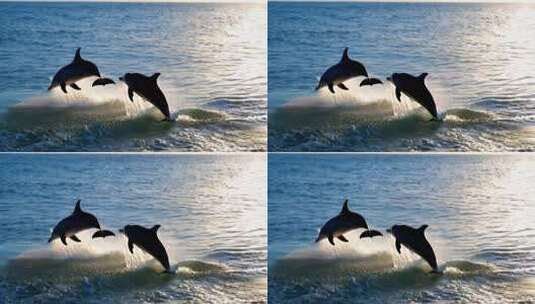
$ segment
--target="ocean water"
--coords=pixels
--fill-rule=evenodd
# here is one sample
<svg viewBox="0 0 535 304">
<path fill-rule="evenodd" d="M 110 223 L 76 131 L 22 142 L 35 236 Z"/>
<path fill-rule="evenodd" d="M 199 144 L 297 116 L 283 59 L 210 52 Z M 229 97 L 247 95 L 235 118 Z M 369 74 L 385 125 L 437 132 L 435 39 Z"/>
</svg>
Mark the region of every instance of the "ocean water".
<svg viewBox="0 0 535 304">
<path fill-rule="evenodd" d="M 526 4 L 326 3 L 272 3 L 268 7 L 269 26 L 268 41 L 269 149 L 274 151 L 527 151 L 535 149 L 535 64 L 533 57 L 535 50 L 535 20 L 535 6 Z M 339 61 L 344 47 L 349 47 L 350 57 L 363 63 L 370 74 L 383 80 L 394 72 L 404 72 L 416 75 L 425 72 L 429 73 L 426 83 L 437 103 L 443 122 L 429 122 L 430 116 L 417 104 L 403 97 L 401 103 L 395 99 L 394 88 L 391 84 L 360 88 L 360 78 L 348 81 L 349 92 L 338 89 L 334 96 L 326 89 L 314 91 L 319 78 L 326 69 Z"/>
<path fill-rule="evenodd" d="M 266 302 L 267 245 L 266 240 L 266 157 L 262 155 L 154 155 L 0 155 L 0 222 L 4 229 L 0 244 L 0 303 L 10 303 L 243 303 Z M 134 256 L 127 250 L 126 239 L 122 235 L 91 241 L 92 231 L 78 233 L 81 243 L 69 242 L 67 248 L 58 241 L 47 243 L 51 230 L 58 221 L 71 213 L 77 198 L 81 199 L 82 209 L 95 214 L 104 228 L 115 231 L 127 224 L 138 224 L 150 227 L 161 224 L 158 234 L 168 252 L 172 268 L 178 268 L 175 275 L 161 274 L 162 268 L 149 257 L 134 246 Z"/>
<path fill-rule="evenodd" d="M 88 3 L 0 3 L 0 84 L 0 151 L 145 151 L 149 150 L 182 151 L 249 151 L 266 149 L 267 94 L 266 89 L 266 9 L 264 4 Z M 161 123 L 162 117 L 152 105 L 136 97 L 134 103 L 129 102 L 125 84 L 91 88 L 92 79 L 82 80 L 78 85 L 83 89 L 78 92 L 70 89 L 67 96 L 57 89 L 49 93 L 47 89 L 58 68 L 71 62 L 77 47 L 81 47 L 82 57 L 95 63 L 103 76 L 116 80 L 126 72 L 137 72 L 149 75 L 160 71 L 158 82 L 170 106 L 170 112 L 177 122 Z"/>
<path fill-rule="evenodd" d="M 535 211 L 533 182 L 535 157 L 526 155 L 291 155 L 269 155 L 268 247 L 269 251 L 268 298 L 275 303 L 437 303 L 530 303 L 535 301 L 535 227 L 532 216 Z M 320 228 L 325 222 L 339 213 L 345 198 L 349 199 L 350 209 L 363 215 L 371 228 L 383 231 L 394 224 L 405 224 L 417 227 L 428 224 L 426 235 L 437 256 L 439 267 L 445 272 L 441 275 L 431 274 L 429 267 L 403 247 L 401 257 L 396 251 L 393 238 L 389 235 L 361 240 L 359 230 L 345 234 L 350 242 L 345 244 L 336 240 L 334 248 L 325 240 L 315 245 L 315 240 Z"/>
</svg>

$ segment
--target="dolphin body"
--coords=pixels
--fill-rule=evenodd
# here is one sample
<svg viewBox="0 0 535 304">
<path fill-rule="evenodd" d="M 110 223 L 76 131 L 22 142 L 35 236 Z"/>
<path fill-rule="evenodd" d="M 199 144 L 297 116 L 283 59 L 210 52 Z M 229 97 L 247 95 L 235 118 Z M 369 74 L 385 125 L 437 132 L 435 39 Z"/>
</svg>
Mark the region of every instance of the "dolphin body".
<svg viewBox="0 0 535 304">
<path fill-rule="evenodd" d="M 343 234 L 351 230 L 362 228 L 367 229 L 361 236 L 361 238 L 366 237 L 372 237 L 375 235 L 365 235 L 369 228 L 364 218 L 360 214 L 350 211 L 348 206 L 348 202 L 347 198 L 344 202 L 343 207 L 340 213 L 336 216 L 332 218 L 323 225 L 315 242 L 318 242 L 325 238 L 327 238 L 331 245 L 335 246 L 334 239 L 335 237 L 344 242 L 348 242 L 348 241 Z M 380 232 L 372 230 L 380 235 L 382 235 Z"/>
<path fill-rule="evenodd" d="M 82 90 L 76 84 L 76 82 L 84 78 L 95 76 L 100 78 L 100 73 L 96 65 L 89 61 L 85 60 L 81 57 L 80 52 L 81 48 L 78 48 L 75 54 L 73 61 L 69 64 L 61 68 L 55 75 L 48 89 L 49 91 L 58 86 L 60 86 L 62 91 L 67 94 L 66 86 L 68 85 L 72 88 L 76 90 Z"/>
<path fill-rule="evenodd" d="M 438 120 L 438 116 L 436 104 L 432 95 L 428 89 L 425 84 L 425 79 L 428 73 L 423 73 L 417 77 L 406 73 L 395 73 L 391 75 L 393 76 L 386 78 L 395 85 L 396 89 L 395 93 L 397 98 L 400 103 L 401 101 L 401 93 L 403 93 L 418 103 L 422 106 L 433 116 L 433 120 Z"/>
<path fill-rule="evenodd" d="M 329 89 L 333 95 L 335 93 L 334 88 L 335 85 L 344 90 L 349 90 L 343 83 L 345 81 L 351 78 L 362 76 L 368 77 L 368 74 L 363 64 L 357 61 L 350 59 L 348 53 L 348 48 L 346 47 L 343 52 L 343 55 L 339 63 L 328 68 L 321 77 L 316 89 L 317 90 L 327 85 Z"/>
<path fill-rule="evenodd" d="M 170 268 L 169 259 L 165 248 L 159 239 L 157 235 L 157 231 L 160 227 L 160 225 L 156 225 L 149 229 L 138 225 L 126 225 L 124 228 L 119 230 L 122 233 L 128 238 L 128 249 L 133 255 L 134 245 L 140 248 L 145 252 L 149 254 L 157 260 L 165 269 L 165 273 L 173 273 Z"/>
<path fill-rule="evenodd" d="M 380 79 L 376 78 L 367 78 L 360 82 L 360 87 L 365 86 L 371 86 L 377 84 L 381 84 L 383 83 Z"/>
<path fill-rule="evenodd" d="M 60 221 L 54 228 L 51 236 L 48 241 L 49 243 L 58 238 L 60 238 L 62 242 L 66 247 L 67 244 L 66 239 L 67 237 L 76 242 L 81 242 L 79 238 L 75 234 L 79 232 L 85 230 L 94 228 L 101 230 L 100 225 L 96 217 L 92 214 L 82 211 L 80 204 L 81 200 L 77 200 L 75 208 L 72 214 L 65 218 Z"/>
<path fill-rule="evenodd" d="M 92 83 L 92 87 L 99 86 L 99 85 L 104 86 L 108 84 L 115 84 L 115 83 L 112 79 L 108 78 L 98 78 Z"/>
<path fill-rule="evenodd" d="M 115 236 L 115 235 L 112 231 L 106 230 L 97 230 L 92 236 L 93 240 L 95 238 L 100 238 L 98 237 L 104 238 L 108 236 Z"/>
<path fill-rule="evenodd" d="M 432 247 L 427 240 L 424 233 L 428 225 L 423 225 L 418 229 L 405 225 L 395 225 L 386 231 L 390 233 L 396 238 L 395 245 L 396 249 L 400 255 L 401 253 L 401 245 L 405 246 L 411 251 L 417 254 L 429 264 L 433 270 L 431 271 L 434 273 L 439 273 L 436 257 Z"/>
<path fill-rule="evenodd" d="M 165 116 L 165 120 L 171 121 L 168 103 L 165 96 L 159 87 L 157 83 L 157 79 L 160 75 L 160 73 L 156 73 L 149 77 L 139 73 L 127 73 L 123 76 L 118 79 L 122 81 L 128 86 L 128 94 L 129 98 L 133 103 L 133 94 L 135 93 L 145 100 L 149 102 L 159 109 L 161 113 Z"/>
</svg>

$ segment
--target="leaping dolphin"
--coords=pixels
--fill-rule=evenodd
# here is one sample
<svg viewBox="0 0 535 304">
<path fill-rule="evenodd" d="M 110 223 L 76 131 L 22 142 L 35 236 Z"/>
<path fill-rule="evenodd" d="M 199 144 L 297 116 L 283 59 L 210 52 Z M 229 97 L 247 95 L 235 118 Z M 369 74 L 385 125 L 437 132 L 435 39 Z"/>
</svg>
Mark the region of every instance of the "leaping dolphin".
<svg viewBox="0 0 535 304">
<path fill-rule="evenodd" d="M 108 236 L 115 236 L 115 235 L 112 231 L 106 230 L 97 230 L 92 236 L 93 240 L 95 238 L 104 238 Z"/>
<path fill-rule="evenodd" d="M 159 239 L 157 235 L 157 231 L 160 227 L 160 225 L 156 225 L 149 229 L 138 225 L 126 225 L 124 228 L 119 230 L 122 233 L 128 238 L 128 247 L 129 251 L 133 254 L 134 246 L 135 245 L 156 259 L 165 269 L 165 273 L 172 273 L 170 268 L 169 259 L 165 248 Z"/>
<path fill-rule="evenodd" d="M 75 54 L 73 61 L 69 64 L 61 68 L 55 75 L 48 89 L 49 91 L 58 86 L 60 86 L 62 91 L 66 94 L 67 93 L 66 86 L 68 85 L 72 88 L 76 90 L 82 90 L 76 84 L 76 82 L 84 78 L 95 76 L 100 78 L 100 73 L 96 65 L 89 61 L 85 60 L 81 57 L 80 52 L 81 48 L 78 48 Z"/>
<path fill-rule="evenodd" d="M 396 240 L 395 244 L 397 252 L 401 255 L 401 245 L 405 246 L 411 251 L 415 253 L 425 260 L 431 267 L 433 273 L 439 273 L 436 257 L 432 247 L 427 240 L 424 233 L 428 225 L 423 225 L 418 229 L 405 225 L 395 225 L 386 231 L 392 234 Z"/>
<path fill-rule="evenodd" d="M 81 242 L 79 238 L 76 235 L 78 232 L 89 229 L 94 228 L 100 230 L 100 225 L 96 217 L 92 214 L 82 211 L 80 204 L 81 200 L 77 200 L 75 208 L 72 214 L 65 218 L 60 221 L 54 228 L 51 236 L 48 241 L 49 243 L 55 239 L 60 238 L 62 242 L 66 247 L 67 244 L 66 239 L 67 237 L 76 242 Z"/>
<path fill-rule="evenodd" d="M 92 87 L 98 86 L 100 85 L 104 86 L 108 84 L 115 84 L 115 83 L 112 79 L 108 78 L 98 78 L 92 83 Z"/>
<path fill-rule="evenodd" d="M 323 225 L 315 242 L 318 242 L 325 238 L 327 238 L 331 244 L 331 245 L 335 246 L 334 239 L 335 237 L 344 242 L 348 242 L 348 241 L 343 234 L 351 230 L 362 228 L 368 230 L 368 226 L 364 218 L 360 214 L 350 211 L 348 205 L 348 201 L 347 198 L 344 202 L 343 207 L 340 213 L 336 216 L 332 218 Z"/>
<path fill-rule="evenodd" d="M 437 109 L 434 99 L 432 95 L 428 89 L 425 84 L 425 79 L 428 73 L 423 73 L 417 77 L 406 73 L 395 73 L 391 75 L 393 76 L 387 78 L 387 80 L 393 83 L 396 89 L 395 93 L 397 98 L 400 103 L 401 101 L 401 93 L 403 93 L 413 100 L 418 103 L 422 106 L 433 116 L 433 120 L 438 120 L 438 116 Z"/>
<path fill-rule="evenodd" d="M 380 84 L 384 83 L 379 79 L 377 78 L 365 78 L 360 84 L 361 88 L 363 86 L 371 86 L 376 84 Z"/>
<path fill-rule="evenodd" d="M 168 103 L 165 96 L 159 87 L 157 83 L 157 79 L 160 75 L 160 73 L 156 73 L 149 77 L 139 73 L 127 73 L 123 76 L 118 79 L 122 81 L 128 86 L 128 93 L 129 99 L 133 102 L 134 91 L 138 95 L 145 100 L 149 102 L 159 109 L 161 113 L 165 116 L 165 120 L 171 121 Z"/>
<path fill-rule="evenodd" d="M 334 95 L 334 85 L 335 85 L 344 90 L 349 90 L 343 83 L 345 81 L 351 78 L 362 76 L 368 77 L 368 74 L 363 64 L 357 61 L 350 59 L 348 53 L 348 48 L 346 47 L 343 52 L 343 55 L 339 63 L 328 68 L 321 77 L 316 89 L 317 90 L 327 85 L 329 89 Z"/>
</svg>

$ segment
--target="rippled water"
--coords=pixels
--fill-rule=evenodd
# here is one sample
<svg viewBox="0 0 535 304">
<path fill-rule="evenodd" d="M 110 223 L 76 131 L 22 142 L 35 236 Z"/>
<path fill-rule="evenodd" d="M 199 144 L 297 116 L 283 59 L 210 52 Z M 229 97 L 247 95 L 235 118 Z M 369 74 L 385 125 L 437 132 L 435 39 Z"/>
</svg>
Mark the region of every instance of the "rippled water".
<svg viewBox="0 0 535 304">
<path fill-rule="evenodd" d="M 198 303 L 205 303 L 266 301 L 267 246 L 266 241 L 266 188 L 265 155 L 236 155 L 4 155 L 0 157 L 0 221 L 4 227 L 0 244 L 0 298 L 9 303 L 54 303 L 63 302 L 106 303 L 174 303 L 182 301 Z M 47 243 L 50 231 L 58 221 L 71 213 L 76 198 L 82 199 L 82 208 L 96 215 L 104 227 L 115 231 L 127 224 L 139 224 L 144 226 L 161 225 L 158 234 L 169 254 L 172 267 L 178 267 L 176 275 L 161 274 L 162 268 L 135 248 L 133 257 L 127 249 L 124 236 L 95 240 L 90 239 L 91 231 L 78 234 L 83 243 L 68 242 L 67 248 L 59 242 Z"/>
<path fill-rule="evenodd" d="M 440 4 L 364 3 L 269 3 L 268 93 L 269 97 L 269 149 L 288 151 L 401 151 L 424 150 L 457 151 L 516 151 L 533 150 L 535 146 L 535 64 L 533 58 L 535 51 L 535 6 L 515 4 Z M 429 122 L 430 116 L 416 104 L 406 100 L 400 103 L 395 99 L 393 85 L 380 85 L 363 89 L 359 87 L 360 79 L 348 82 L 349 92 L 338 91 L 334 97 L 325 89 L 317 93 L 313 90 L 319 78 L 326 69 L 339 61 L 343 50 L 347 45 L 351 58 L 361 61 L 371 75 L 383 79 L 395 72 L 405 72 L 417 75 L 423 72 L 429 73 L 426 82 L 436 100 L 439 112 L 445 115 L 443 123 Z"/>
<path fill-rule="evenodd" d="M 278 303 L 288 302 L 307 303 L 316 302 L 343 303 L 356 301 L 360 303 L 452 302 L 473 303 L 527 303 L 535 301 L 535 228 L 532 215 L 535 211 L 533 182 L 535 157 L 527 155 L 298 155 L 271 154 L 269 158 L 268 244 L 269 248 L 269 300 Z M 443 275 L 429 274 L 430 268 L 403 248 L 401 257 L 396 252 L 393 238 L 389 236 L 360 240 L 358 230 L 346 235 L 351 242 L 347 244 L 335 241 L 335 248 L 323 240 L 317 246 L 314 241 L 321 226 L 330 218 L 338 214 L 344 198 L 348 198 L 351 209 L 362 214 L 372 228 L 383 231 L 394 224 L 405 224 L 418 227 L 423 224 L 429 224 L 426 234 L 437 255 L 439 265 L 444 271 Z"/>
<path fill-rule="evenodd" d="M 266 12 L 264 4 L 223 4 L 75 3 L 0 3 L 0 63 L 2 67 L 0 97 L 0 150 L 19 151 L 138 151 L 151 150 L 196 151 L 265 150 L 266 142 Z M 164 123 L 151 105 L 136 98 L 134 105 L 129 101 L 125 84 L 92 88 L 89 81 L 81 81 L 81 92 L 71 92 L 66 96 L 59 90 L 47 92 L 48 85 L 58 69 L 71 61 L 77 47 L 82 47 L 82 57 L 96 63 L 101 73 L 116 80 L 126 72 L 138 72 L 149 75 L 160 71 L 159 84 L 167 98 L 173 116 L 177 118 L 175 123 Z"/>
</svg>

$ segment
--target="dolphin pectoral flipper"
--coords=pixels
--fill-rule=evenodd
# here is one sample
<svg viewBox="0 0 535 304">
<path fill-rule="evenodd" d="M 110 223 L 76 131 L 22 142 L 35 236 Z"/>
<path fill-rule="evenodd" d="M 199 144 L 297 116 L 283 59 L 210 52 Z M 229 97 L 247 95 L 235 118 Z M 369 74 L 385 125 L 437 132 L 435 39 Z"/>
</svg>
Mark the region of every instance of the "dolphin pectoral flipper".
<svg viewBox="0 0 535 304">
<path fill-rule="evenodd" d="M 401 91 L 400 89 L 396 87 L 396 92 L 395 90 L 396 97 L 400 103 L 401 101 Z"/>
<path fill-rule="evenodd" d="M 335 245 L 334 240 L 334 238 L 332 234 L 329 234 L 328 236 L 328 240 L 331 244 L 332 245 L 334 246 Z"/>
<path fill-rule="evenodd" d="M 76 90 L 81 90 L 81 88 L 74 83 L 72 83 L 71 82 L 70 87 Z"/>
<path fill-rule="evenodd" d="M 67 94 L 66 85 L 63 81 L 60 85 L 62 91 L 66 94 Z"/>
<path fill-rule="evenodd" d="M 132 255 L 134 253 L 133 250 L 133 242 L 130 240 L 128 240 L 128 248 Z"/>
<path fill-rule="evenodd" d="M 70 235 L 70 239 L 76 242 L 81 242 L 81 241 L 76 235 L 72 235 L 71 237 Z"/>
<path fill-rule="evenodd" d="M 329 85 L 328 83 L 328 88 L 330 92 L 334 94 L 335 93 L 334 88 L 332 83 L 330 83 Z"/>
<path fill-rule="evenodd" d="M 397 250 L 400 255 L 401 253 L 401 245 L 400 241 L 396 239 L 395 245 Z"/>
<path fill-rule="evenodd" d="M 348 90 L 350 89 L 346 87 L 343 83 L 339 83 L 337 86 L 342 89 L 344 90 Z"/>
<path fill-rule="evenodd" d="M 66 237 L 65 235 L 61 235 L 60 240 L 61 238 L 62 243 L 66 246 L 67 246 Z"/>
<path fill-rule="evenodd" d="M 133 96 L 134 92 L 133 89 L 129 88 L 128 89 L 128 96 L 132 103 L 133 101 L 134 103 Z"/>
<path fill-rule="evenodd" d="M 349 242 L 349 240 L 348 240 L 342 235 L 341 235 L 337 237 L 340 241 L 345 242 Z"/>
</svg>

